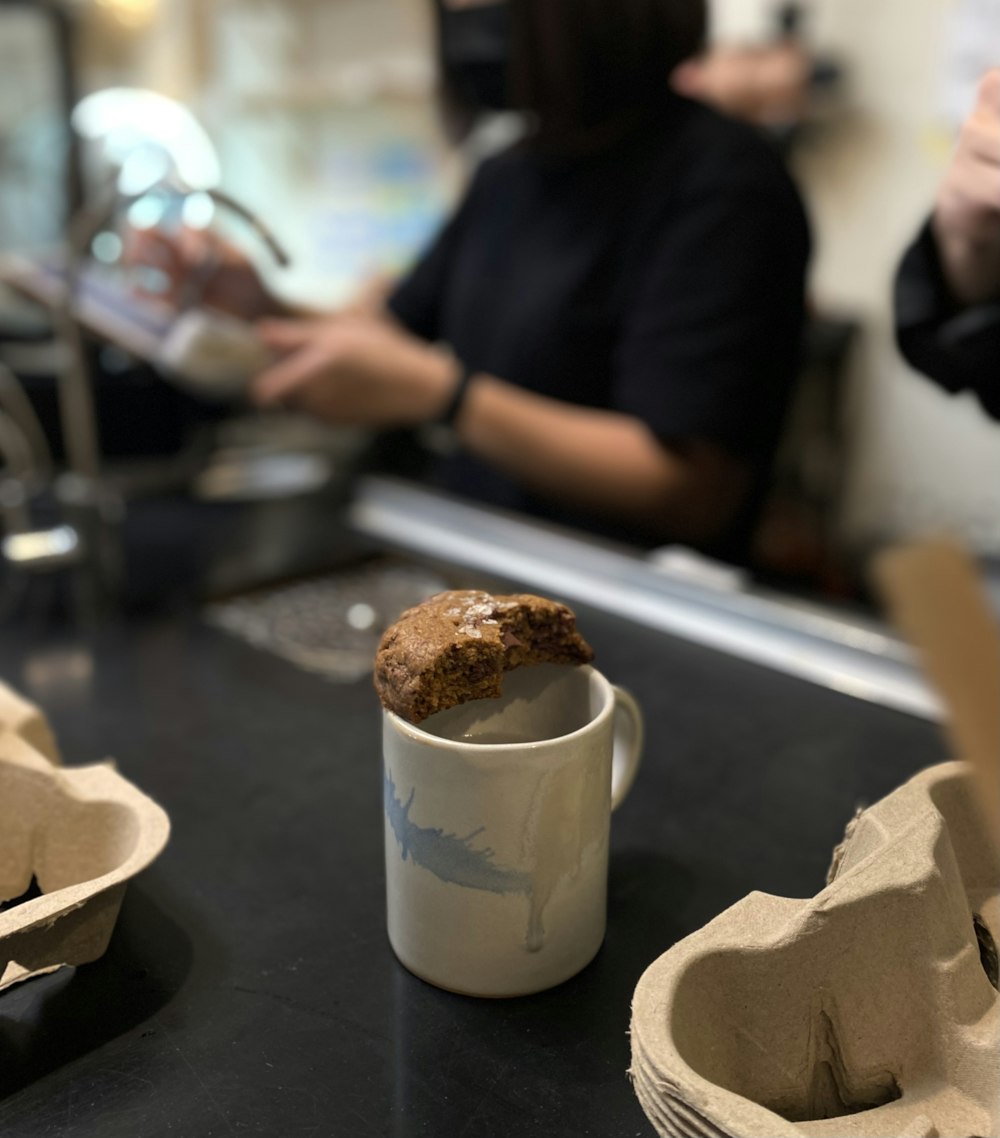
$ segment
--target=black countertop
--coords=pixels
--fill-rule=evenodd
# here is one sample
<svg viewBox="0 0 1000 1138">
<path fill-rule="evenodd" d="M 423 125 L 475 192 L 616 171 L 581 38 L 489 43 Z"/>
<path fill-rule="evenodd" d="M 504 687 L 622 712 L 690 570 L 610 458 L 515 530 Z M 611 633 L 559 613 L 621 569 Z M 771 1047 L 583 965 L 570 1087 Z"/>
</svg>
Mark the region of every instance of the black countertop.
<svg viewBox="0 0 1000 1138">
<path fill-rule="evenodd" d="M 43 706 L 55 725 L 66 759 L 76 765 L 115 755 L 121 771 L 169 810 L 174 830 L 168 850 L 129 889 L 107 956 L 94 964 L 36 980 L 0 994 L 0 1135 L 43 1138 L 143 1138 L 245 1135 L 429 1138 L 636 1138 L 653 1134 L 627 1081 L 629 1001 L 638 976 L 655 957 L 753 889 L 800 897 L 820 890 L 831 853 L 856 805 L 878 799 L 916 771 L 947 756 L 934 726 L 576 606 L 603 672 L 638 696 L 649 723 L 645 762 L 632 795 L 614 818 L 608 936 L 596 960 L 575 979 L 538 997 L 484 1002 L 442 992 L 410 976 L 393 958 L 385 933 L 378 703 L 368 681 L 337 686 L 210 629 L 193 614 L 141 616 L 88 637 L 12 627 L 0 639 L 0 676 Z"/>
</svg>

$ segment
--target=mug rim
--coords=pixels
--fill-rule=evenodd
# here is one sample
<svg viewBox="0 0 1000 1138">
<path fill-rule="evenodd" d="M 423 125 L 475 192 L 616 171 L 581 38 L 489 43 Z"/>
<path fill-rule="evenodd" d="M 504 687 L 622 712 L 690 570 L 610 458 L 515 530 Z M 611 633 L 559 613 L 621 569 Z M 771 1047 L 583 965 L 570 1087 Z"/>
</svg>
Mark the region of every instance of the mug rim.
<svg viewBox="0 0 1000 1138">
<path fill-rule="evenodd" d="M 593 730 L 613 713 L 615 703 L 613 686 L 606 676 L 590 664 L 574 665 L 576 670 L 599 682 L 605 697 L 604 705 L 600 711 L 579 728 L 566 734 L 525 742 L 493 743 L 477 743 L 467 740 L 455 740 L 433 734 L 403 719 L 393 711 L 383 707 L 383 714 L 397 731 L 418 743 L 466 753 L 471 749 L 481 753 L 492 750 L 504 753 L 534 749 L 564 743 Z"/>
</svg>

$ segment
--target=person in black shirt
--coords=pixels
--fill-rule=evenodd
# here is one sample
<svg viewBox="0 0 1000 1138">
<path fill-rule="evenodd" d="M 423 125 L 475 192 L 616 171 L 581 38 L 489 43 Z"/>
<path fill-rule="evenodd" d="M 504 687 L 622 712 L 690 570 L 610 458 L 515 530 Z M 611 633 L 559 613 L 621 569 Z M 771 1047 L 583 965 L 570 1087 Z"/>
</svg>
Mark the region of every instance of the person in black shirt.
<svg viewBox="0 0 1000 1138">
<path fill-rule="evenodd" d="M 901 350 L 912 365 L 950 391 L 974 390 L 987 413 L 1000 420 L 1000 70 L 993 70 L 982 81 L 974 111 L 962 129 L 951 164 L 939 192 L 934 213 L 902 261 L 896 284 L 897 335 Z"/>
<path fill-rule="evenodd" d="M 260 404 L 291 404 L 329 421 L 380 428 L 415 427 L 444 420 L 454 431 L 459 450 L 436 465 L 438 483 L 476 499 L 650 545 L 678 539 L 732 558 L 744 558 L 798 366 L 810 241 L 802 204 L 777 154 L 752 130 L 672 91 L 670 74 L 702 48 L 706 21 L 705 0 L 519 0 L 484 4 L 444 0 L 438 11 L 444 74 L 453 120 L 479 105 L 512 106 L 527 114 L 527 137 L 482 165 L 450 221 L 379 313 L 360 312 L 319 320 L 264 321 L 260 333 L 281 358 L 253 386 Z"/>
</svg>

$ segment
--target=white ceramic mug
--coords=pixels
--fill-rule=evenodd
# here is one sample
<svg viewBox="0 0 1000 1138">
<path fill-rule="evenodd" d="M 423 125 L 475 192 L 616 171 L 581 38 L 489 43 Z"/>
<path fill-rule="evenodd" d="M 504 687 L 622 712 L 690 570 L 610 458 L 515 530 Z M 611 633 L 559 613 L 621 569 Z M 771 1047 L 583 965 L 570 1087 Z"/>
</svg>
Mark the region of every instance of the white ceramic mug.
<svg viewBox="0 0 1000 1138">
<path fill-rule="evenodd" d="M 635 701 L 592 668 L 541 665 L 519 669 L 505 677 L 504 694 L 500 700 L 480 700 L 434 715 L 417 727 L 385 711 L 383 740 L 388 932 L 395 954 L 410 971 L 435 985 L 467 995 L 500 997 L 529 994 L 554 986 L 580 971 L 596 955 L 605 934 L 610 812 L 622 802 L 635 777 L 641 757 L 643 720 Z"/>
</svg>

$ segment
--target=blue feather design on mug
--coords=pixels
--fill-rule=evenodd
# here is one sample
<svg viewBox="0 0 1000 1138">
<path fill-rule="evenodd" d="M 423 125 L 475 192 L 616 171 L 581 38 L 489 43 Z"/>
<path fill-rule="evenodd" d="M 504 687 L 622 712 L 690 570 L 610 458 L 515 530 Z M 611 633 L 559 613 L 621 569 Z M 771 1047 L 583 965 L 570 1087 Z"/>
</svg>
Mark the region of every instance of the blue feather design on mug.
<svg viewBox="0 0 1000 1138">
<path fill-rule="evenodd" d="M 532 890 L 532 875 L 494 864 L 494 851 L 488 848 L 476 849 L 471 843 L 484 832 L 485 826 L 464 837 L 445 833 L 442 829 L 419 827 L 408 818 L 416 792 L 412 789 L 405 805 L 397 795 L 396 787 L 389 772 L 384 770 L 384 807 L 388 822 L 401 848 L 401 857 L 428 870 L 445 883 L 501 894 L 530 894 Z"/>
</svg>

